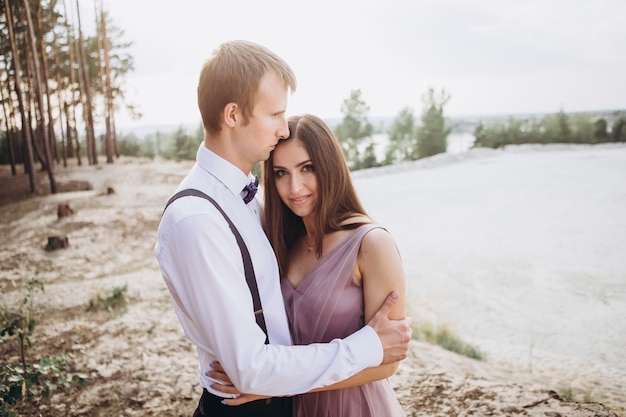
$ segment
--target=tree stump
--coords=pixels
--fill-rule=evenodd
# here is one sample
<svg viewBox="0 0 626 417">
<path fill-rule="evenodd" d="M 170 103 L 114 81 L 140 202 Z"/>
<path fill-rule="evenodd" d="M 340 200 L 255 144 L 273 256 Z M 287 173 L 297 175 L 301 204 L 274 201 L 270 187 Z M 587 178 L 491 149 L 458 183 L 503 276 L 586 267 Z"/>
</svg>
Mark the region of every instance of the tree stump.
<svg viewBox="0 0 626 417">
<path fill-rule="evenodd" d="M 64 249 L 68 247 L 69 247 L 69 241 L 67 236 L 49 236 L 48 238 L 48 242 L 45 249 L 48 251 L 52 251 L 58 249 Z"/>
<path fill-rule="evenodd" d="M 58 204 L 57 213 L 58 218 L 66 217 L 71 215 L 74 214 L 74 210 L 66 203 L 62 203 L 64 204 Z"/>
</svg>

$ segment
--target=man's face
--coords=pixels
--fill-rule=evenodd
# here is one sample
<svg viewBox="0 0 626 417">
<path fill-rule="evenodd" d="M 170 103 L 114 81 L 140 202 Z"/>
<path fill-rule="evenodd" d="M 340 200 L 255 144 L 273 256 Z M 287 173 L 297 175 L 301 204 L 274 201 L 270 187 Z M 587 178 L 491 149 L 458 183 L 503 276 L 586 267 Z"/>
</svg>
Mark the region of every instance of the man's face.
<svg viewBox="0 0 626 417">
<path fill-rule="evenodd" d="M 288 86 L 275 72 L 269 72 L 262 79 L 259 88 L 255 105 L 247 125 L 243 126 L 243 117 L 238 118 L 241 122 L 235 144 L 237 150 L 242 159 L 242 164 L 251 168 L 258 162 L 266 160 L 277 143 L 282 138 L 288 137 L 289 131 L 285 113 L 288 99 Z"/>
</svg>

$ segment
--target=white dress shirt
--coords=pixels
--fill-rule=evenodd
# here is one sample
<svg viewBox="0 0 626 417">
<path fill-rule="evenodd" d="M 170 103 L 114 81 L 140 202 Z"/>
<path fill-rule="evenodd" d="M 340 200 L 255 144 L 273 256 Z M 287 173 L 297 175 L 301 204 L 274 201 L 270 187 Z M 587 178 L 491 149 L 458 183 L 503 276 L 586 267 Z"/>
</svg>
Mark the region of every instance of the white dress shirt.
<svg viewBox="0 0 626 417">
<path fill-rule="evenodd" d="M 316 344 L 305 346 L 292 346 L 280 285 L 278 267 L 273 250 L 262 229 L 260 215 L 262 198 L 259 194 L 247 206 L 243 201 L 241 192 L 250 179 L 236 167 L 201 145 L 197 155 L 197 161 L 177 190 L 195 188 L 211 196 L 227 214 L 242 236 L 251 255 L 267 327 L 270 344 L 266 345 L 264 332 L 256 324 L 250 292 L 246 282 L 240 249 L 225 219 L 209 201 L 196 197 L 178 198 L 164 213 L 159 228 L 155 252 L 176 313 L 186 334 L 197 347 L 200 365 L 200 384 L 215 395 L 228 396 L 209 387 L 214 381 L 206 376 L 213 361 L 219 361 L 237 388 L 243 392 L 276 396 L 300 393 L 343 380 L 366 368 L 379 365 L 383 357 L 382 345 L 373 328 L 367 326 L 347 338 L 335 340 L 327 344 Z"/>
</svg>

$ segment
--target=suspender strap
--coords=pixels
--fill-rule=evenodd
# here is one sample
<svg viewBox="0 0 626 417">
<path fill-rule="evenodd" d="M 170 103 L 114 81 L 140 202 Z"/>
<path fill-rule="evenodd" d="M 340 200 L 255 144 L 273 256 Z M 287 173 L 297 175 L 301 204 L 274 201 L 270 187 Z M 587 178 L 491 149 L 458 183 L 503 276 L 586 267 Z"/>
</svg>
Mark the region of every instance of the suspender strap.
<svg viewBox="0 0 626 417">
<path fill-rule="evenodd" d="M 184 189 L 172 196 L 165 206 L 164 211 L 172 202 L 181 197 L 188 196 L 193 196 L 203 198 L 211 202 L 227 221 L 240 249 L 242 257 L 246 279 L 252 298 L 255 317 L 258 326 L 262 329 L 266 336 L 265 344 L 269 344 L 269 341 L 263 311 L 260 299 L 254 270 L 250 254 L 244 241 L 238 230 L 224 211 L 213 198 L 202 192 L 196 189 Z"/>
</svg>

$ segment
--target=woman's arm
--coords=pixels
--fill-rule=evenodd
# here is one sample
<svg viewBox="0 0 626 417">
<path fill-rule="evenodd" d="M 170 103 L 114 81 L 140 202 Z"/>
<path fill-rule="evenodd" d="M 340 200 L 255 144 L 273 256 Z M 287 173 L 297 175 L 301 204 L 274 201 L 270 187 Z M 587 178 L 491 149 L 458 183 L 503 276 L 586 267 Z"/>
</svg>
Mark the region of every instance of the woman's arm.
<svg viewBox="0 0 626 417">
<path fill-rule="evenodd" d="M 406 288 L 405 277 L 400 255 L 393 237 L 384 229 L 376 228 L 368 232 L 362 240 L 354 272 L 354 282 L 363 288 L 364 300 L 364 320 L 366 324 L 380 308 L 390 293 L 394 291 L 398 293 L 398 299 L 389 315 L 389 319 L 401 319 L 405 318 Z M 325 391 L 352 387 L 390 377 L 396 372 L 399 362 L 368 368 L 345 380 L 331 385 L 311 390 L 310 392 Z M 263 397 L 243 393 L 239 398 L 225 400 L 226 405 L 238 405 Z M 221 391 L 229 393 L 240 393 L 233 387 L 220 387 Z M 215 373 L 215 378 L 229 382 L 228 377 L 219 371 Z"/>
<path fill-rule="evenodd" d="M 389 319 L 401 319 L 405 317 L 406 286 L 405 277 L 400 255 L 395 242 L 390 233 L 383 229 L 377 228 L 368 232 L 363 238 L 357 259 L 354 274 L 354 282 L 363 288 L 364 298 L 364 320 L 366 324 L 385 301 L 390 292 L 395 291 L 399 294 L 398 300 L 394 305 L 389 315 Z M 328 386 L 312 390 L 312 392 L 352 387 L 390 377 L 396 372 L 399 362 L 383 365 L 373 368 L 368 368 L 345 380 Z"/>
</svg>

